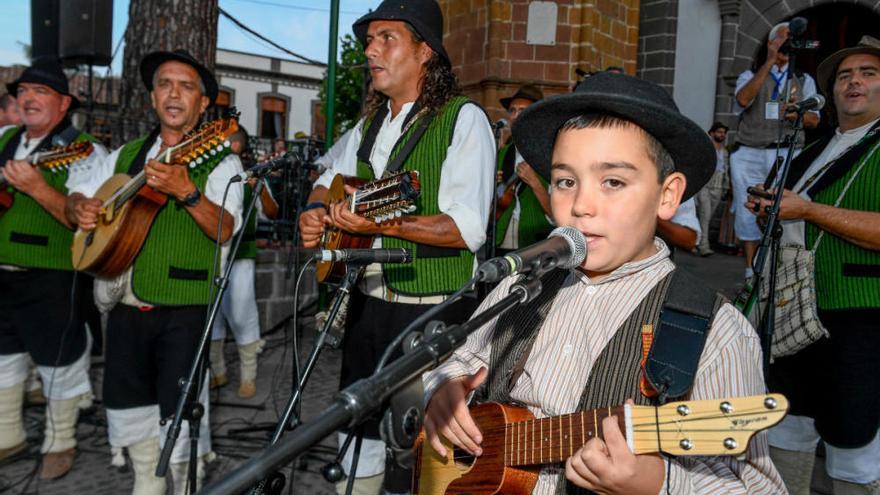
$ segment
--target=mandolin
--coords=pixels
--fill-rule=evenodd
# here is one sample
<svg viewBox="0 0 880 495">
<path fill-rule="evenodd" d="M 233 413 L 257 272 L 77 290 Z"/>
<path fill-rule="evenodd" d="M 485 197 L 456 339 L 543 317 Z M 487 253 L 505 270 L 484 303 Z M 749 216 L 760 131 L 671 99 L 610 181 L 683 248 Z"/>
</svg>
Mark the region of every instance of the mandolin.
<svg viewBox="0 0 880 495">
<path fill-rule="evenodd" d="M 348 200 L 352 212 L 378 223 L 386 222 L 416 211 L 415 201 L 420 195 L 419 175 L 417 171 L 405 171 L 369 182 L 355 177 L 336 175 L 331 183 L 326 199 L 327 205 Z M 367 249 L 372 245 L 373 236 L 348 233 L 339 229 L 327 227 L 322 236 L 320 249 L 334 250 L 341 249 Z M 316 275 L 318 282 L 337 283 L 341 281 L 345 273 L 345 262 L 318 262 L 316 266 Z M 345 192 L 344 185 L 359 188 L 349 197 Z"/>
<path fill-rule="evenodd" d="M 470 412 L 483 437 L 481 456 L 474 458 L 444 439 L 448 456 L 442 457 L 426 442 L 423 431 L 416 442 L 413 493 L 421 495 L 460 494 L 484 495 L 500 493 L 507 494 L 532 494 L 542 464 L 562 463 L 592 438 L 602 438 L 602 419 L 612 415 L 616 417 L 630 449 L 634 454 L 663 453 L 678 456 L 735 456 L 744 454 L 753 435 L 780 422 L 788 410 L 788 400 L 780 394 L 725 399 L 675 402 L 658 407 L 622 405 L 536 420 L 528 409 L 496 403 L 486 403 L 471 407 Z"/>
<path fill-rule="evenodd" d="M 95 198 L 103 201 L 96 228 L 90 231 L 76 230 L 72 246 L 72 259 L 74 268 L 99 277 L 110 278 L 120 275 L 131 265 L 144 243 L 156 216 L 168 200 L 168 196 L 158 192 L 146 185 L 146 176 L 142 170 L 133 177 L 126 174 L 116 174 L 105 181 L 95 194 Z M 184 166 L 194 169 L 220 154 L 229 154 L 230 142 L 226 139 L 238 130 L 237 115 L 233 112 L 230 116 L 206 123 L 186 136 L 182 142 L 163 151 L 157 159 L 161 163 Z"/>
<path fill-rule="evenodd" d="M 59 172 L 68 168 L 71 164 L 88 156 L 92 153 L 94 147 L 92 143 L 88 141 L 82 141 L 69 144 L 65 146 L 52 147 L 46 150 L 33 153 L 24 159 L 36 167 L 45 169 L 55 173 Z M 11 207 L 14 201 L 14 195 L 6 189 L 8 182 L 6 178 L 3 174 L 2 168 L 0 168 L 0 216 Z"/>
</svg>

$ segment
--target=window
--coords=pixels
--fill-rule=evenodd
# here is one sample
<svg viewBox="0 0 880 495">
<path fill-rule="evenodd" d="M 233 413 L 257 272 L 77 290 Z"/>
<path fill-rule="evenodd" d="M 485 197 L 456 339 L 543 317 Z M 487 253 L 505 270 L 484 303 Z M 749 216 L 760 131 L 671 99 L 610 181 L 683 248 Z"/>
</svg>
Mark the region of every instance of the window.
<svg viewBox="0 0 880 495">
<path fill-rule="evenodd" d="M 278 97 L 270 96 L 263 96 L 261 99 L 261 111 L 260 134 L 261 137 L 273 139 L 278 138 L 286 139 L 286 129 L 288 109 L 286 100 Z"/>
</svg>

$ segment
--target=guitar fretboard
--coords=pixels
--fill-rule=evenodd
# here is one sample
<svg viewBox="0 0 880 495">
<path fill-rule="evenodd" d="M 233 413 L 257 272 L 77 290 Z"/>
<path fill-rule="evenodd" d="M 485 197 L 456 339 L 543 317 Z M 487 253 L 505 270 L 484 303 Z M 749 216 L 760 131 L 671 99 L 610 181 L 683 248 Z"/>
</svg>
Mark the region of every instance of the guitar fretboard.
<svg viewBox="0 0 880 495">
<path fill-rule="evenodd" d="M 565 415 L 517 422 L 505 425 L 505 465 L 510 466 L 536 465 L 563 462 L 592 438 L 603 438 L 602 419 L 615 414 L 622 431 L 626 431 L 625 427 L 624 406 L 610 407 Z"/>
</svg>

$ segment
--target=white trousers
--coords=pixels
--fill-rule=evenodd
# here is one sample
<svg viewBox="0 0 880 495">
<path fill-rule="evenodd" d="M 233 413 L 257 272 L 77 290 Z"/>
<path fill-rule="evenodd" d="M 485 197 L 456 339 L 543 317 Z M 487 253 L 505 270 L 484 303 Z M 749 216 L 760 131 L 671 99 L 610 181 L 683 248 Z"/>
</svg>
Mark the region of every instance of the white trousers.
<svg viewBox="0 0 880 495">
<path fill-rule="evenodd" d="M 255 284 L 255 259 L 239 259 L 234 261 L 229 278 L 227 290 L 221 302 L 220 310 L 212 326 L 212 340 L 224 340 L 226 335 L 226 321 L 230 326 L 237 345 L 242 346 L 256 342 L 260 337 L 259 316 L 256 303 Z"/>
<path fill-rule="evenodd" d="M 777 154 L 777 149 L 762 149 L 740 146 L 730 157 L 730 171 L 733 196 L 733 205 L 735 217 L 735 234 L 738 239 L 745 241 L 756 241 L 761 239 L 761 232 L 757 224 L 755 215 L 745 207 L 748 194 L 746 188 L 759 184 L 763 184 L 776 160 Z M 780 156 L 785 157 L 788 149 L 784 148 L 779 150 Z"/>
<path fill-rule="evenodd" d="M 81 356 L 75 361 L 69 365 L 56 367 L 46 366 L 37 366 L 43 385 L 43 393 L 49 400 L 67 400 L 92 391 L 89 379 L 90 353 L 92 342 L 91 336 L 87 331 L 87 344 Z M 25 381 L 29 372 L 29 362 L 27 352 L 5 355 L 0 355 L 0 388 L 7 388 Z"/>
<path fill-rule="evenodd" d="M 868 445 L 857 448 L 839 448 L 825 443 L 826 455 L 826 470 L 831 478 L 859 484 L 867 484 L 880 479 L 880 431 Z M 770 429 L 768 438 L 770 446 L 791 451 L 810 452 L 815 450 L 817 444 L 821 439 L 814 425 L 814 420 L 808 417 L 792 415 L 787 415 L 779 425 Z"/>
</svg>

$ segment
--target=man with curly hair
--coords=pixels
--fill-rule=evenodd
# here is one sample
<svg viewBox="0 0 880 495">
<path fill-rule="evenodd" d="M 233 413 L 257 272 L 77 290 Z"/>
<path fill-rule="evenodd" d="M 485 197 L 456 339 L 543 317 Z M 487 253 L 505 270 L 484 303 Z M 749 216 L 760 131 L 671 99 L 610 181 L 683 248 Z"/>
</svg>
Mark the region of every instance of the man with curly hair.
<svg viewBox="0 0 880 495">
<path fill-rule="evenodd" d="M 351 233 L 377 236 L 373 247 L 408 248 L 413 254 L 413 263 L 404 265 L 368 266 L 352 296 L 344 344 L 341 387 L 371 374 L 387 345 L 410 322 L 465 284 L 473 276 L 476 251 L 484 242 L 493 185 L 495 150 L 490 124 L 483 110 L 462 96 L 448 56 L 442 44 L 443 17 L 435 0 L 385 0 L 376 10 L 358 19 L 352 27 L 365 49 L 373 89 L 363 118 L 359 121 L 340 159 L 316 182 L 304 214 L 299 218 L 305 247 L 317 247 L 325 226 L 333 226 Z M 370 180 L 398 170 L 414 170 L 420 173 L 421 192 L 416 213 L 382 225 L 358 216 L 347 209 L 347 203 L 325 204 L 328 187 L 335 174 L 353 175 Z M 386 460 L 383 445 L 378 439 L 378 423 L 367 424 L 357 472 L 359 493 L 378 493 Z M 477 301 L 466 297 L 437 317 L 448 323 L 467 318 Z M 394 476 L 389 472 L 384 486 L 388 492 L 408 492 L 409 476 Z"/>
</svg>

